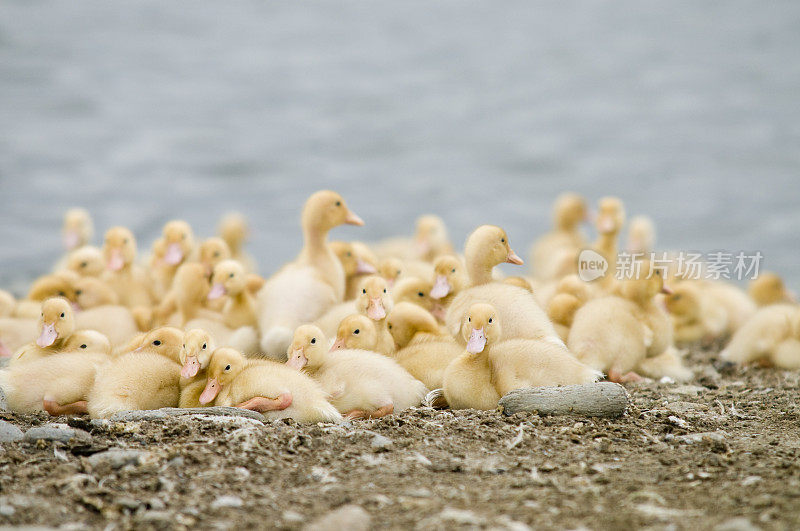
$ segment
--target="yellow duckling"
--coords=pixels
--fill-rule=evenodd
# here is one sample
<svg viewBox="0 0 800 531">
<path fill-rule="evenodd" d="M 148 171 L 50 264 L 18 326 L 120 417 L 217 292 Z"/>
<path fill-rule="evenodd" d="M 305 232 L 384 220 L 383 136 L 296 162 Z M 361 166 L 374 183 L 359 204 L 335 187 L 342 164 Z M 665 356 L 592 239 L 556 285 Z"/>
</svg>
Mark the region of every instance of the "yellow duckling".
<svg viewBox="0 0 800 531">
<path fill-rule="evenodd" d="M 226 301 L 222 311 L 223 324 L 233 329 L 245 326 L 257 326 L 255 299 L 247 289 L 247 278 L 243 266 L 235 260 L 226 260 L 217 264 L 214 268 L 211 280 L 212 286 L 206 297 L 210 300 L 226 297 Z"/>
<path fill-rule="evenodd" d="M 449 240 L 447 229 L 443 220 L 435 215 L 428 214 L 419 217 L 415 224 L 415 233 L 413 238 L 392 238 L 379 242 L 373 246 L 375 253 L 381 258 L 393 257 L 403 260 L 418 260 L 430 262 L 438 256 L 444 254 L 453 254 L 453 247 Z"/>
<path fill-rule="evenodd" d="M 575 296 L 569 293 L 557 293 L 550 301 L 547 308 L 547 313 L 553 324 L 555 329 L 562 341 L 566 342 L 568 338 L 570 329 L 573 323 L 575 314 L 584 303 Z"/>
<path fill-rule="evenodd" d="M 66 269 L 74 272 L 82 277 L 100 277 L 105 270 L 105 260 L 101 249 L 93 246 L 86 245 L 73 251 L 67 256 L 66 265 Z"/>
<path fill-rule="evenodd" d="M 209 333 L 201 329 L 191 329 L 185 333 L 182 347 L 179 356 L 181 365 L 180 392 L 179 407 L 201 407 L 205 405 L 200 403 L 200 397 L 204 390 L 207 383 L 207 372 L 214 349 L 213 340 Z"/>
<path fill-rule="evenodd" d="M 588 220 L 588 209 L 585 199 L 576 193 L 566 193 L 559 196 L 556 200 L 553 207 L 553 230 L 537 240 L 531 248 L 530 257 L 533 273 L 536 278 L 545 282 L 555 280 L 563 274 L 564 262 L 575 253 L 586 246 L 586 240 L 580 229 L 581 224 Z"/>
<path fill-rule="evenodd" d="M 637 254 L 646 257 L 653 251 L 655 244 L 655 225 L 651 218 L 641 215 L 632 218 L 629 223 L 627 245 L 627 252 L 633 255 Z"/>
<path fill-rule="evenodd" d="M 400 279 L 403 273 L 403 262 L 397 258 L 389 257 L 379 260 L 378 265 L 378 274 L 385 279 L 390 290 L 394 287 L 395 283 Z"/>
<path fill-rule="evenodd" d="M 670 294 L 665 297 L 664 302 L 673 322 L 675 343 L 680 344 L 696 343 L 700 341 L 709 342 L 729 334 L 728 319 L 726 310 L 718 304 L 710 304 L 701 288 L 695 283 L 691 281 L 684 281 L 677 284 Z"/>
<path fill-rule="evenodd" d="M 235 260 L 242 264 L 245 269 L 246 273 L 253 273 L 257 272 L 256 264 L 253 258 L 245 251 L 244 246 L 250 232 L 246 218 L 240 213 L 234 212 L 226 215 L 221 219 L 218 228 L 218 233 L 225 242 L 230 250 L 230 258 Z"/>
<path fill-rule="evenodd" d="M 69 252 L 81 247 L 89 244 L 94 234 L 94 229 L 91 217 L 88 211 L 82 208 L 72 208 L 65 212 L 62 229 L 62 239 L 65 249 Z"/>
<path fill-rule="evenodd" d="M 358 314 L 353 314 L 342 319 L 337 330 L 335 339 L 330 350 L 345 349 L 357 349 L 378 352 L 377 348 L 378 344 L 378 331 L 373 321 L 364 315 Z"/>
<path fill-rule="evenodd" d="M 396 305 L 389 317 L 387 325 L 397 348 L 394 359 L 413 376 L 422 382 L 430 389 L 437 389 L 443 387 L 443 376 L 448 365 L 464 351 L 450 335 L 442 331 L 434 317 L 422 308 L 414 304 L 404 302 Z"/>
<path fill-rule="evenodd" d="M 304 325 L 297 328 L 287 354 L 287 366 L 303 371 L 318 381 L 329 395 L 331 403 L 342 413 L 347 414 L 348 418 L 376 418 L 419 405 L 427 392 L 423 383 L 415 379 L 392 359 L 369 351 L 341 349 L 328 352 L 326 338 L 320 329 L 312 325 Z"/>
<path fill-rule="evenodd" d="M 0 371 L 0 385 L 6 394 L 10 410 L 20 413 L 34 413 L 40 411 L 46 411 L 53 415 L 71 415 L 87 413 L 87 395 L 93 384 L 98 368 L 110 360 L 111 345 L 107 338 L 98 332 L 90 330 L 82 330 L 73 333 L 65 343 L 61 351 L 46 357 L 15 365 L 7 371 Z"/>
<path fill-rule="evenodd" d="M 15 351 L 24 345 L 33 341 L 36 337 L 39 326 L 36 318 L 13 317 L 17 302 L 12 294 L 4 290 L 0 290 L 0 358 L 4 358 L 11 357 Z"/>
<path fill-rule="evenodd" d="M 161 327 L 138 336 L 128 346 L 127 352 L 121 354 L 107 364 L 98 369 L 96 378 L 87 400 L 87 409 L 92 418 L 107 418 L 120 411 L 154 409 L 178 406 L 180 395 L 180 379 L 181 367 L 179 363 L 184 334 L 182 330 L 170 327 Z"/>
<path fill-rule="evenodd" d="M 793 342 L 787 340 L 800 339 L 800 308 L 795 304 L 774 304 L 760 308 L 743 326 L 736 331 L 727 346 L 720 354 L 721 359 L 741 364 L 759 362 L 769 365 L 774 365 L 781 368 L 792 369 L 800 367 L 800 359 L 794 358 L 792 346 Z"/>
<path fill-rule="evenodd" d="M 372 321 L 377 335 L 377 340 L 374 350 L 385 355 L 391 355 L 394 351 L 394 343 L 386 326 L 386 318 L 393 305 L 393 299 L 388 290 L 386 281 L 380 276 L 374 275 L 364 280 L 353 308 L 339 319 L 339 322 L 331 321 L 332 318 L 339 318 L 346 309 L 342 309 L 337 315 L 328 314 L 326 319 L 321 319 L 319 323 L 326 327 L 318 326 L 322 331 L 329 330 L 332 336 L 339 327 L 341 320 L 352 314 L 354 309 L 358 314 L 364 315 Z M 342 348 L 342 345 L 334 345 L 334 348 Z"/>
<path fill-rule="evenodd" d="M 396 303 L 405 302 L 415 304 L 421 307 L 439 319 L 443 320 L 446 313 L 446 309 L 440 301 L 432 297 L 431 293 L 433 286 L 430 281 L 417 277 L 403 277 L 396 285 L 392 293 L 393 299 Z"/>
<path fill-rule="evenodd" d="M 155 311 L 156 321 L 160 323 L 169 323 L 175 326 L 183 327 L 191 320 L 201 316 L 205 317 L 216 318 L 218 314 L 205 308 L 205 303 L 211 290 L 205 267 L 199 263 L 192 262 L 181 265 L 176 272 L 172 286 Z"/>
<path fill-rule="evenodd" d="M 140 332 L 146 323 L 140 322 L 132 310 L 125 306 L 119 305 L 117 295 L 106 283 L 99 279 L 90 277 L 86 277 L 78 281 L 76 288 L 78 310 L 75 314 L 76 328 L 81 329 L 90 329 L 99 331 L 109 339 L 113 347 L 118 347 L 130 341 L 134 336 Z"/>
<path fill-rule="evenodd" d="M 66 270 L 62 270 L 52 274 L 41 276 L 33 282 L 25 299 L 18 301 L 14 308 L 12 315 L 13 317 L 37 319 L 41 311 L 41 303 L 45 300 L 50 298 L 61 297 L 73 304 L 76 303 L 75 285 L 80 277 L 72 271 Z"/>
<path fill-rule="evenodd" d="M 206 270 L 206 274 L 210 277 L 213 272 L 214 267 L 220 262 L 231 259 L 232 255 L 227 243 L 222 238 L 212 237 L 203 241 L 198 248 L 198 261 L 203 265 Z"/>
<path fill-rule="evenodd" d="M 75 330 L 75 320 L 71 304 L 64 298 L 51 298 L 43 302 L 41 306 L 41 312 L 38 327 L 41 333 L 34 343 L 27 344 L 16 351 L 8 364 L 12 366 L 55 354 L 63 349 L 67 341 Z"/>
<path fill-rule="evenodd" d="M 136 241 L 131 231 L 124 227 L 112 227 L 106 232 L 102 249 L 106 264 L 107 270 L 102 277 L 119 296 L 119 303 L 130 308 L 141 306 L 150 307 L 154 299 L 151 293 L 151 282 L 145 270 L 136 264 Z"/>
<path fill-rule="evenodd" d="M 757 306 L 746 292 L 737 286 L 723 281 L 708 281 L 704 280 L 694 282 L 702 290 L 703 298 L 709 307 L 716 306 L 719 313 L 724 312 L 727 316 L 727 329 L 731 333 L 737 330 L 755 314 Z"/>
<path fill-rule="evenodd" d="M 149 265 L 153 276 L 155 286 L 154 290 L 159 299 L 166 294 L 178 269 L 181 265 L 194 258 L 195 246 L 194 236 L 191 227 L 185 220 L 173 220 L 166 223 L 162 230 L 162 236 L 154 242 Z"/>
<path fill-rule="evenodd" d="M 218 348 L 213 353 L 209 368 L 206 386 L 198 401 L 204 405 L 213 403 L 218 406 L 234 406 L 260 412 L 269 419 L 292 418 L 300 422 L 339 422 L 342 418 L 338 411 L 326 399 L 325 393 L 318 383 L 301 373 L 282 364 L 267 360 L 246 360 L 242 354 L 231 348 Z"/>
<path fill-rule="evenodd" d="M 763 272 L 749 283 L 748 289 L 748 293 L 757 306 L 762 307 L 774 304 L 796 302 L 794 294 L 786 287 L 782 278 L 777 274 L 770 272 Z"/>
<path fill-rule="evenodd" d="M 447 307 L 456 295 L 469 286 L 469 279 L 464 265 L 460 259 L 454 256 L 449 255 L 445 255 L 437 258 L 434 262 L 435 279 L 430 293 L 430 297 L 435 300 L 439 301 L 439 306 L 431 312 L 440 322 L 444 322 Z"/>
</svg>

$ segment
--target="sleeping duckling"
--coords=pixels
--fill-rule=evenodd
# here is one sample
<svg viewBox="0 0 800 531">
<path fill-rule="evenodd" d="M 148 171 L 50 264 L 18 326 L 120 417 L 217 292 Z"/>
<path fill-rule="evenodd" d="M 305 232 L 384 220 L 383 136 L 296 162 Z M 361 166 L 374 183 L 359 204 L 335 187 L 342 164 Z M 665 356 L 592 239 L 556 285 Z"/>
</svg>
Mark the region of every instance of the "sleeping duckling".
<svg viewBox="0 0 800 531">
<path fill-rule="evenodd" d="M 319 384 L 307 376 L 287 366 L 268 360 L 246 360 L 242 354 L 231 348 L 218 348 L 213 353 L 209 368 L 206 386 L 199 400 L 201 404 L 205 405 L 232 406 L 258 411 L 270 419 L 292 418 L 299 422 L 341 422 L 341 415 L 326 399 L 325 393 Z"/>
<path fill-rule="evenodd" d="M 233 212 L 226 215 L 221 219 L 218 228 L 218 232 L 220 236 L 226 243 L 230 251 L 230 258 L 238 261 L 244 268 L 246 273 L 253 273 L 257 272 L 256 264 L 252 257 L 244 250 L 244 244 L 248 237 L 249 233 L 249 229 L 246 218 L 241 214 L 237 212 Z"/>
<path fill-rule="evenodd" d="M 102 250 L 106 261 L 107 269 L 102 278 L 117 294 L 119 298 L 119 303 L 130 308 L 141 306 L 150 307 L 154 299 L 150 290 L 151 282 L 145 270 L 136 264 L 136 241 L 131 231 L 127 227 L 111 227 L 106 233 Z"/>
<path fill-rule="evenodd" d="M 118 412 L 130 410 L 158 409 L 165 407 L 177 407 L 179 403 L 181 367 L 179 363 L 184 334 L 182 330 L 170 327 L 162 327 L 137 336 L 128 346 L 126 351 L 107 364 L 98 369 L 96 378 L 87 400 L 87 410 L 92 418 L 107 418 Z"/>
<path fill-rule="evenodd" d="M 798 338 L 800 307 L 794 304 L 773 304 L 759 309 L 747 322 L 736 331 L 727 346 L 720 354 L 721 359 L 741 364 L 761 362 L 789 369 L 795 368 L 791 356 L 786 356 L 790 343 L 779 350 L 779 345 L 789 339 Z"/>
<path fill-rule="evenodd" d="M 182 367 L 181 371 L 179 407 L 185 408 L 190 407 L 201 407 L 205 404 L 200 404 L 200 397 L 205 388 L 207 381 L 207 371 L 214 348 L 212 337 L 209 333 L 201 329 L 191 329 L 185 333 L 182 347 L 179 356 Z"/>
<path fill-rule="evenodd" d="M 531 249 L 530 257 L 533 273 L 536 278 L 546 282 L 554 280 L 561 276 L 565 256 L 571 256 L 575 251 L 586 247 L 586 240 L 580 229 L 580 225 L 588 219 L 588 209 L 585 199 L 576 193 L 566 193 L 559 196 L 556 200 L 553 207 L 553 221 L 554 229 L 535 242 Z"/>
<path fill-rule="evenodd" d="M 330 402 L 349 418 L 376 418 L 419 405 L 427 392 L 423 383 L 415 379 L 392 359 L 370 351 L 341 349 L 328 352 L 326 347 L 327 341 L 321 330 L 314 325 L 304 325 L 297 328 L 287 354 L 288 358 L 287 365 L 308 374 L 321 384 L 330 397 Z"/>
<path fill-rule="evenodd" d="M 301 222 L 304 235 L 304 247 L 295 261 L 285 266 L 266 282 L 257 295 L 257 309 L 262 350 L 269 358 L 282 359 L 291 340 L 294 329 L 301 324 L 315 321 L 336 304 L 343 301 L 345 286 L 344 272 L 341 264 L 327 242 L 328 231 L 342 224 L 363 225 L 363 220 L 349 209 L 340 195 L 331 191 L 315 192 L 307 201 L 303 209 Z"/>
<path fill-rule="evenodd" d="M 435 318 L 421 307 L 407 302 L 396 304 L 389 317 L 387 324 L 397 348 L 394 359 L 413 376 L 422 382 L 430 389 L 440 389 L 443 385 L 443 376 L 448 365 L 464 351 L 450 335 L 442 331 Z"/>
<path fill-rule="evenodd" d="M 34 343 L 27 344 L 15 352 L 9 363 L 12 366 L 55 354 L 63 349 L 67 341 L 75 330 L 75 320 L 71 304 L 64 298 L 51 298 L 43 302 L 41 306 L 41 314 L 38 327 L 41 333 Z"/>
<path fill-rule="evenodd" d="M 795 302 L 794 294 L 787 289 L 782 278 L 777 274 L 769 272 L 762 272 L 758 277 L 750 281 L 748 289 L 748 293 L 757 306 L 762 307 L 774 304 L 787 303 L 791 303 Z"/>
<path fill-rule="evenodd" d="M 673 322 L 675 343 L 680 344 L 695 343 L 701 341 L 708 343 L 716 339 L 730 334 L 726 309 L 718 304 L 710 304 L 703 292 L 693 281 L 685 281 L 677 284 L 670 294 L 665 297 L 664 302 Z"/>
<path fill-rule="evenodd" d="M 82 277 L 100 277 L 105 270 L 105 260 L 103 256 L 102 250 L 96 247 L 87 245 L 79 248 L 73 251 L 67 256 L 66 265 L 66 269 L 73 271 Z"/>
<path fill-rule="evenodd" d="M 222 310 L 222 316 L 224 324 L 233 329 L 245 326 L 256 326 L 257 322 L 255 310 L 255 299 L 247 289 L 247 280 L 244 268 L 239 262 L 232 260 L 226 260 L 217 264 L 214 268 L 211 280 L 212 286 L 206 297 L 210 300 L 226 297 L 225 305 Z"/>
</svg>

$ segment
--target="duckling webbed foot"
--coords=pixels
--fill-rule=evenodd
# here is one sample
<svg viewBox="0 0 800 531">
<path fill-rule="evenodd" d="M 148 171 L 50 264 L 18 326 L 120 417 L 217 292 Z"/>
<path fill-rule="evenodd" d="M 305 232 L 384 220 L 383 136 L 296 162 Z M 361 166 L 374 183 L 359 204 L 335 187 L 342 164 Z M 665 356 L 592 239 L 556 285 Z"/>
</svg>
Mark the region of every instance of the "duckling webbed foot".
<svg viewBox="0 0 800 531">
<path fill-rule="evenodd" d="M 43 401 L 43 409 L 48 412 L 51 416 L 88 414 L 87 401 L 78 401 L 68 404 L 60 404 L 54 400 L 45 398 Z"/>
<path fill-rule="evenodd" d="M 639 382 L 643 380 L 643 377 L 632 371 L 630 371 L 623 375 L 617 370 L 609 370 L 607 379 L 612 382 L 619 383 Z"/>
<path fill-rule="evenodd" d="M 369 412 L 362 410 L 354 410 L 348 413 L 345 417 L 350 420 L 355 419 L 359 419 L 380 418 L 388 415 L 393 413 L 394 408 L 393 404 L 389 404 L 371 412 Z"/>
<path fill-rule="evenodd" d="M 262 413 L 270 411 L 274 411 L 283 410 L 291 406 L 293 399 L 291 393 L 282 393 L 277 398 L 257 397 L 252 398 L 236 406 L 236 407 L 255 411 Z"/>
</svg>

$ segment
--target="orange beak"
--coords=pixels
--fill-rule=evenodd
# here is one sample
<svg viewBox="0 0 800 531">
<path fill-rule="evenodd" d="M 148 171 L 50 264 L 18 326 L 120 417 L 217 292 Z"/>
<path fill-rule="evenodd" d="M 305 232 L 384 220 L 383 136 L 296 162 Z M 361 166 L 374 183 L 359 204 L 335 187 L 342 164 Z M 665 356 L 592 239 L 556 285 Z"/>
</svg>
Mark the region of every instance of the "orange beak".
<svg viewBox="0 0 800 531">
<path fill-rule="evenodd" d="M 330 352 L 341 349 L 345 349 L 345 342 L 343 338 L 338 338 L 338 336 L 335 342 L 334 342 L 329 351 Z"/>
<path fill-rule="evenodd" d="M 524 262 L 513 250 L 509 249 L 509 251 L 506 262 L 509 263 L 517 265 L 522 265 L 525 263 Z"/>
<path fill-rule="evenodd" d="M 349 210 L 346 217 L 344 222 L 347 224 L 360 226 L 364 226 L 364 221 L 357 215 L 353 211 Z"/>
</svg>

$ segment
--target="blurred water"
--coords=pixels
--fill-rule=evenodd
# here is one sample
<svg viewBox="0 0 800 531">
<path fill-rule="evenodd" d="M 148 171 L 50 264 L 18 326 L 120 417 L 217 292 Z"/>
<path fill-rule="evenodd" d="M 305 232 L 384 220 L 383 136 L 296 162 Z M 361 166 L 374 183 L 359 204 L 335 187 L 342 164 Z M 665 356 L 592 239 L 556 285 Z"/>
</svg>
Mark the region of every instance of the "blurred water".
<svg viewBox="0 0 800 531">
<path fill-rule="evenodd" d="M 335 237 L 373 239 L 410 230 L 416 215 L 431 211 L 443 215 L 459 243 L 475 225 L 487 222 L 504 225 L 520 255 L 548 225 L 550 204 L 557 192 L 571 188 L 593 199 L 612 193 L 625 199 L 629 214 L 648 213 L 657 221 L 660 243 L 667 248 L 762 250 L 766 264 L 800 286 L 800 273 L 795 266 L 800 222 L 800 3 L 793 1 L 652 2 L 637 0 L 606 2 L 421 2 L 213 2 L 4 0 L 0 5 L 0 286 L 14 286 L 18 293 L 33 275 L 46 271 L 60 252 L 58 228 L 63 211 L 74 204 L 90 208 L 100 232 L 112 224 L 131 225 L 145 249 L 168 218 L 186 218 L 202 236 L 211 233 L 219 215 L 231 209 L 243 210 L 254 224 L 252 249 L 267 274 L 299 250 L 298 211 L 305 196 L 321 187 L 337 188 L 368 224 L 364 229 L 337 229 Z"/>
</svg>

